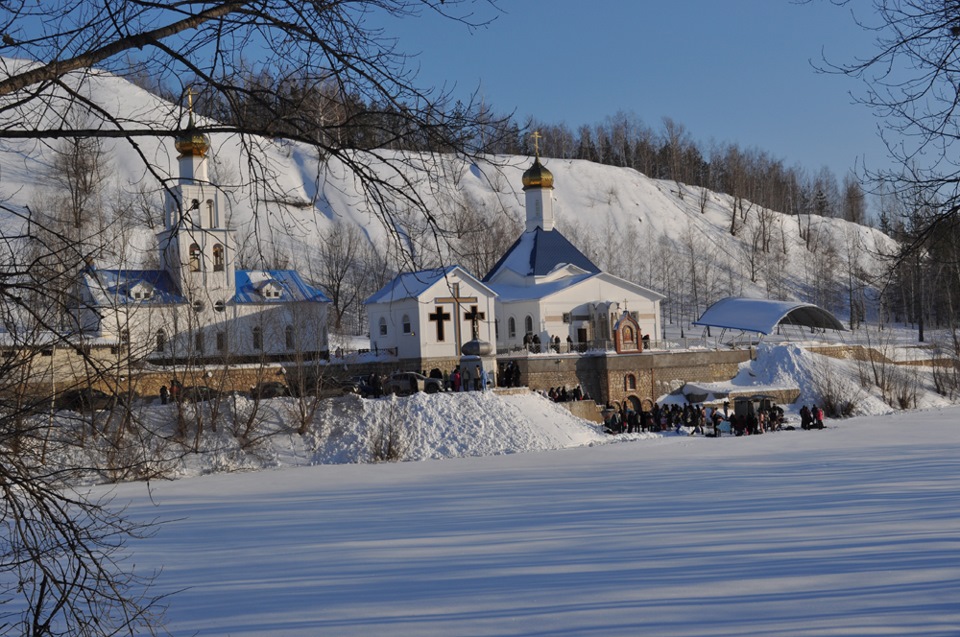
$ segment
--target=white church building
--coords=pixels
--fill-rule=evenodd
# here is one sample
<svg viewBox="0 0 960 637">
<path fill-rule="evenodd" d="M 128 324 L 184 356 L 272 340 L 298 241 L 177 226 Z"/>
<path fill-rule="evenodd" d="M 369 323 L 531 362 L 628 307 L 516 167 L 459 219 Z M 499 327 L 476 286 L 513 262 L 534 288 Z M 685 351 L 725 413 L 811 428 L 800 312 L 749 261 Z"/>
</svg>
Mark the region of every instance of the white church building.
<svg viewBox="0 0 960 637">
<path fill-rule="evenodd" d="M 481 281 L 459 266 L 399 274 L 393 281 L 366 300 L 372 350 L 385 351 L 403 360 L 417 359 L 416 366 L 427 369 L 424 359 L 457 358 L 476 313 L 481 313 L 478 324 L 479 339 L 493 344 L 495 354 L 524 348 L 535 351 L 534 336 L 540 343 L 540 351 L 549 351 L 548 344 L 560 339 L 559 351 L 625 350 L 615 343 L 627 333 L 617 333 L 625 314 L 631 319 L 633 345 L 625 351 L 642 350 L 642 335 L 655 339 L 661 332 L 660 304 L 664 296 L 601 270 L 555 228 L 553 175 L 541 164 L 538 153 L 532 166 L 523 174 L 526 214 L 526 230 Z"/>
<path fill-rule="evenodd" d="M 495 293 L 459 265 L 446 267 L 400 274 L 387 285 L 365 300 L 370 330 L 371 348 L 378 352 L 385 352 L 406 360 L 418 360 L 417 366 L 425 370 L 437 366 L 451 367 L 460 356 L 463 345 L 473 339 L 493 344 L 495 340 Z"/>
<path fill-rule="evenodd" d="M 159 362 L 289 360 L 325 355 L 328 349 L 327 332 L 328 299 L 321 291 L 305 282 L 295 270 L 236 270 L 236 242 L 233 230 L 226 226 L 226 196 L 208 177 L 208 139 L 194 130 L 192 109 L 185 133 L 176 140 L 180 178 L 167 192 L 164 210 L 164 229 L 157 235 L 160 263 L 158 270 L 99 269 L 91 262 L 83 271 L 80 283 L 78 317 L 84 333 L 128 346 L 131 356 Z"/>
<path fill-rule="evenodd" d="M 553 175 L 541 164 L 538 153 L 534 163 L 523 175 L 522 182 L 525 195 L 526 222 L 525 230 L 509 250 L 482 280 L 497 294 L 496 310 L 498 325 L 497 350 L 503 352 L 526 346 L 535 335 L 545 350 L 547 343 L 560 339 L 562 352 L 568 345 L 577 350 L 596 349 L 612 349 L 615 327 L 625 311 L 636 321 L 643 335 L 655 340 L 661 332 L 660 302 L 666 297 L 644 287 L 600 270 L 588 257 L 570 243 L 555 226 L 555 203 L 553 195 Z"/>
</svg>

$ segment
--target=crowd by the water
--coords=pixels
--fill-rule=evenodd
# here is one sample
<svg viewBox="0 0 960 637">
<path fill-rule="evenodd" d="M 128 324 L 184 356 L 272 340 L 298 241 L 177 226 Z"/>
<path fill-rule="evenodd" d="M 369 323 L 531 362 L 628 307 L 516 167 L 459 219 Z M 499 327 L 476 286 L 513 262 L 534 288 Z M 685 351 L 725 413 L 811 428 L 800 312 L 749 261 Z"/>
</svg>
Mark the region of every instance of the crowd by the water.
<svg viewBox="0 0 960 637">
<path fill-rule="evenodd" d="M 656 403 L 649 409 L 616 408 L 610 405 L 604 410 L 604 427 L 611 434 L 658 432 L 670 432 L 719 437 L 725 434 L 739 436 L 760 434 L 794 427 L 787 425 L 783 408 L 767 400 L 757 403 L 742 402 L 742 409 L 731 410 L 730 402 L 724 401 L 722 406 L 711 407 L 700 404 L 681 404 L 660 405 Z M 811 408 L 805 405 L 800 409 L 801 429 L 823 428 L 823 410 L 815 405 Z"/>
</svg>

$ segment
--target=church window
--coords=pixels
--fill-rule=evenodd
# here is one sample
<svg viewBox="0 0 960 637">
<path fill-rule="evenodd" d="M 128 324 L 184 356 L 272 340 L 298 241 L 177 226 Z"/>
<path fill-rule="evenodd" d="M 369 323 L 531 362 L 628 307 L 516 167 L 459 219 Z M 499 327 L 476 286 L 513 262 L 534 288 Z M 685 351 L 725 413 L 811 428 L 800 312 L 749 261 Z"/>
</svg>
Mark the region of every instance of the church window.
<svg viewBox="0 0 960 637">
<path fill-rule="evenodd" d="M 155 352 L 164 352 L 166 345 L 166 335 L 164 329 L 159 329 L 156 333 L 156 343 Z"/>
<path fill-rule="evenodd" d="M 214 271 L 224 271 L 225 265 L 224 251 L 224 247 L 220 244 L 214 244 L 213 251 Z"/>
<path fill-rule="evenodd" d="M 129 343 L 130 339 L 129 329 L 123 329 L 120 333 L 120 342 L 124 344 Z"/>
<path fill-rule="evenodd" d="M 261 350 L 263 348 L 262 333 L 260 327 L 252 327 L 252 343 L 253 349 L 257 350 Z"/>
<path fill-rule="evenodd" d="M 209 227 L 213 228 L 217 227 L 214 208 L 214 203 L 212 199 L 206 201 L 208 215 L 208 219 Z"/>
<path fill-rule="evenodd" d="M 525 317 L 525 333 L 529 334 L 533 333 L 533 318 L 529 315 Z"/>
<path fill-rule="evenodd" d="M 194 348 L 197 353 L 202 353 L 204 349 L 204 336 L 202 332 L 197 332 L 195 335 L 195 339 Z"/>
<path fill-rule="evenodd" d="M 411 331 L 411 325 L 409 315 L 404 314 L 402 319 L 403 331 L 404 334 L 409 334 Z"/>
<path fill-rule="evenodd" d="M 387 323 L 385 318 L 381 317 L 379 323 L 379 332 L 380 336 L 386 336 L 388 332 L 387 327 Z"/>
<path fill-rule="evenodd" d="M 225 302 L 221 300 L 218 300 L 215 304 L 214 306 L 214 310 L 218 312 L 224 312 L 225 310 Z"/>
<path fill-rule="evenodd" d="M 204 307 L 204 305 L 202 301 L 198 300 L 194 301 L 192 305 L 195 312 L 199 313 L 203 311 Z"/>
<path fill-rule="evenodd" d="M 495 319 L 494 325 L 495 329 L 495 339 L 499 339 L 499 319 Z"/>
<path fill-rule="evenodd" d="M 200 263 L 201 261 L 201 251 L 199 245 L 195 243 L 192 243 L 189 249 L 189 265 L 190 271 L 196 272 L 200 271 L 201 267 Z"/>
<path fill-rule="evenodd" d="M 287 325 L 285 328 L 285 346 L 287 350 L 291 350 L 295 349 L 295 338 L 294 329 L 292 325 Z"/>
<path fill-rule="evenodd" d="M 625 376 L 625 380 L 624 384 L 625 390 L 635 390 L 637 385 L 636 384 L 636 377 L 632 374 L 628 374 Z"/>
<path fill-rule="evenodd" d="M 508 338 L 512 339 L 516 338 L 516 322 L 514 317 L 509 317 L 508 322 Z"/>
<path fill-rule="evenodd" d="M 572 323 L 571 322 L 571 313 L 563 313 L 562 318 L 562 322 L 566 324 Z"/>
<path fill-rule="evenodd" d="M 226 332 L 218 331 L 216 335 L 216 342 L 217 350 L 224 353 L 227 349 L 227 336 Z"/>
</svg>

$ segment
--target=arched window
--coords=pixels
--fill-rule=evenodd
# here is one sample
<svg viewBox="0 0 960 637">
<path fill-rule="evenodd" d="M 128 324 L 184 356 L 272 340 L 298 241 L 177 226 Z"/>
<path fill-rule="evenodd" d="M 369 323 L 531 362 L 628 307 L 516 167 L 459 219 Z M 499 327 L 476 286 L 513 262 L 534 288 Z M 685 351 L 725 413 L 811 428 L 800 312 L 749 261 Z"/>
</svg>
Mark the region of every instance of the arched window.
<svg viewBox="0 0 960 637">
<path fill-rule="evenodd" d="M 224 251 L 224 247 L 220 244 L 215 244 L 213 248 L 213 253 L 214 271 L 223 271 L 225 267 Z"/>
<path fill-rule="evenodd" d="M 295 338 L 294 329 L 292 325 L 287 325 L 285 328 L 285 346 L 287 350 L 291 350 L 295 349 Z"/>
<path fill-rule="evenodd" d="M 164 329 L 159 329 L 156 333 L 156 343 L 155 352 L 164 352 L 166 344 L 166 335 Z"/>
<path fill-rule="evenodd" d="M 624 386 L 625 390 L 636 390 L 636 377 L 632 374 L 626 374 L 625 379 Z"/>
<path fill-rule="evenodd" d="M 508 338 L 512 339 L 516 338 L 516 323 L 515 318 L 511 316 L 508 320 Z"/>
<path fill-rule="evenodd" d="M 386 336 L 388 332 L 387 329 L 387 323 L 384 317 L 381 317 L 379 321 L 379 332 L 380 336 Z"/>
<path fill-rule="evenodd" d="M 192 243 L 189 249 L 189 265 L 190 271 L 197 272 L 201 270 L 201 251 L 199 245 L 195 243 Z"/>
<path fill-rule="evenodd" d="M 252 327 L 252 343 L 253 349 L 257 350 L 261 350 L 263 346 L 262 337 L 262 332 L 260 327 Z"/>
<path fill-rule="evenodd" d="M 411 331 L 411 325 L 409 316 L 405 314 L 402 318 L 403 333 L 408 335 Z"/>
<path fill-rule="evenodd" d="M 210 199 L 206 201 L 208 215 L 208 219 L 209 227 L 213 228 L 217 227 L 214 206 L 214 200 Z"/>
<path fill-rule="evenodd" d="M 529 334 L 533 332 L 533 318 L 529 315 L 525 317 L 525 333 Z"/>
</svg>

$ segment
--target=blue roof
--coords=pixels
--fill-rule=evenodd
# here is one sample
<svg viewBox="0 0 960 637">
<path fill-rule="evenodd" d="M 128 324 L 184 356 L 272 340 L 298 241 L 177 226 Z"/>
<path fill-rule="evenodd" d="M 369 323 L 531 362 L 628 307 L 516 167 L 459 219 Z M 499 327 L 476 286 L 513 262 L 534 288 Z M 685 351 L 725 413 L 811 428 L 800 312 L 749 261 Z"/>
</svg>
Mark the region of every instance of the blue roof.
<svg viewBox="0 0 960 637">
<path fill-rule="evenodd" d="M 233 302 L 238 303 L 280 303 L 294 301 L 330 302 L 329 298 L 317 288 L 307 284 L 295 270 L 235 270 L 235 284 L 236 290 Z M 284 291 L 280 298 L 264 298 L 260 292 L 263 285 L 270 281 L 276 283 Z"/>
<path fill-rule="evenodd" d="M 557 230 L 546 231 L 538 227 L 532 231 L 524 232 L 484 278 L 482 282 L 488 282 L 502 269 L 512 270 L 523 276 L 545 276 L 560 266 L 568 264 L 576 266 L 590 273 L 599 273 L 600 269 Z"/>
<path fill-rule="evenodd" d="M 84 272 L 87 277 L 95 276 L 99 281 L 99 287 L 102 292 L 92 289 L 91 282 L 86 283 L 95 297 L 106 294 L 109 298 L 108 303 L 134 303 L 169 304 L 188 303 L 187 299 L 179 293 L 175 284 L 167 272 L 163 270 L 121 270 L 89 269 Z M 235 283 L 236 289 L 232 303 L 281 303 L 295 301 L 329 302 L 329 298 L 324 295 L 322 291 L 306 283 L 295 270 L 235 270 Z M 148 299 L 133 299 L 129 294 L 129 290 L 140 283 L 149 284 L 153 289 L 153 296 Z M 283 292 L 279 298 L 265 298 L 261 293 L 262 286 L 272 280 Z"/>
<path fill-rule="evenodd" d="M 185 303 L 186 299 L 181 295 L 167 272 L 163 270 L 131 270 L 88 269 L 84 272 L 88 276 L 95 276 L 99 281 L 99 287 L 107 295 L 112 303 L 145 302 L 160 304 L 168 304 Z M 140 283 L 149 284 L 153 289 L 153 296 L 147 300 L 135 300 L 129 296 L 129 290 Z"/>
<path fill-rule="evenodd" d="M 444 278 L 460 266 L 452 265 L 446 267 L 399 274 L 389 283 L 366 299 L 363 304 L 369 304 L 385 302 L 392 302 L 408 298 L 416 298 L 439 280 Z"/>
</svg>

